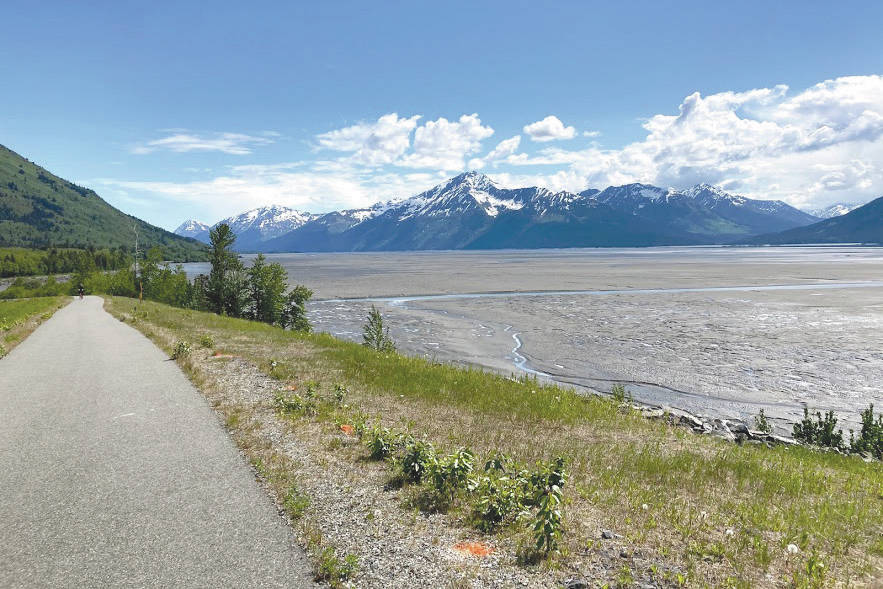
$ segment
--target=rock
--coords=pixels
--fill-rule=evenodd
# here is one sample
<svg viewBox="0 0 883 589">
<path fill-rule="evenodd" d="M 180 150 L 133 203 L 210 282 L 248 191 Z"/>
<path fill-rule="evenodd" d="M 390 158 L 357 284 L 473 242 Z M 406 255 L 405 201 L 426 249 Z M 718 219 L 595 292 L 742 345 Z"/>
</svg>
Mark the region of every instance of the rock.
<svg viewBox="0 0 883 589">
<path fill-rule="evenodd" d="M 629 554 L 626 550 L 621 550 L 619 555 L 620 557 L 625 559 L 629 558 L 630 555 Z"/>
<path fill-rule="evenodd" d="M 768 440 L 772 442 L 791 446 L 800 445 L 798 441 L 791 438 L 787 438 L 785 437 L 772 434 L 768 434 Z"/>
<path fill-rule="evenodd" d="M 564 581 L 562 585 L 567 589 L 588 589 L 589 587 L 587 581 L 580 579 L 570 579 Z"/>
<path fill-rule="evenodd" d="M 749 429 L 743 422 L 726 420 L 724 423 L 729 430 L 734 434 L 738 435 L 741 434 L 747 436 L 750 434 Z"/>
<path fill-rule="evenodd" d="M 613 539 L 615 535 L 612 531 L 608 530 L 602 530 L 602 534 L 601 535 L 603 539 Z"/>
<path fill-rule="evenodd" d="M 665 417 L 665 411 L 661 409 L 644 409 L 643 414 L 646 418 L 653 419 L 657 419 Z"/>
</svg>

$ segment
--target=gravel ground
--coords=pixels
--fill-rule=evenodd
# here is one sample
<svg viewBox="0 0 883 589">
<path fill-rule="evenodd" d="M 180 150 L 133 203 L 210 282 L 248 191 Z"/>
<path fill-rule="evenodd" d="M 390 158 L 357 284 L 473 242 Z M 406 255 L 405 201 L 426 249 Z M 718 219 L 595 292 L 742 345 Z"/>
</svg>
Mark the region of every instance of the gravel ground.
<svg viewBox="0 0 883 589">
<path fill-rule="evenodd" d="M 486 538 L 442 514 L 429 515 L 403 505 L 407 491 L 388 488 L 389 472 L 383 464 L 353 459 L 352 445 L 358 444 L 357 440 L 333 429 L 330 425 L 304 421 L 291 422 L 280 418 L 272 408 L 273 394 L 281 385 L 241 358 L 216 359 L 202 351 L 191 358 L 196 370 L 207 378 L 208 385 L 204 389 L 211 403 L 222 410 L 226 407 L 244 408 L 249 417 L 237 426 L 252 428 L 253 433 L 297 464 L 297 487 L 309 496 L 310 503 L 303 520 L 302 533 L 314 526 L 320 530 L 324 540 L 337 550 L 338 555 L 354 554 L 358 556 L 360 572 L 352 584 L 359 587 L 413 587 L 418 585 L 436 587 L 544 587 L 561 586 L 574 579 L 614 579 L 624 564 L 634 571 L 648 571 L 651 565 L 667 568 L 651 555 L 628 549 L 621 538 L 602 539 L 599 529 L 600 548 L 586 551 L 586 555 L 572 555 L 566 569 L 548 570 L 543 567 L 522 567 L 515 563 L 515 545 L 498 537 Z M 487 557 L 465 556 L 453 548 L 456 543 L 470 540 L 490 542 L 495 551 Z M 345 450 L 332 450 L 328 442 L 338 439 Z M 655 587 L 648 574 L 637 586 Z"/>
</svg>

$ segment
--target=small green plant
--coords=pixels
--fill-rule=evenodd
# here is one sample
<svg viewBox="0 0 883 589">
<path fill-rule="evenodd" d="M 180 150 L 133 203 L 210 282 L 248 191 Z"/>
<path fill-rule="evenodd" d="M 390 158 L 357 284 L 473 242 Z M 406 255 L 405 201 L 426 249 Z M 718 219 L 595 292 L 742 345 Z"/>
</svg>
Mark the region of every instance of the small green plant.
<svg viewBox="0 0 883 589">
<path fill-rule="evenodd" d="M 793 426 L 793 437 L 797 440 L 813 445 L 838 449 L 844 449 L 843 430 L 834 431 L 838 420 L 831 411 L 826 412 L 824 416 L 820 412 L 816 412 L 814 419 L 809 413 L 808 409 L 804 406 L 804 418 Z"/>
<path fill-rule="evenodd" d="M 388 353 L 395 352 L 396 348 L 395 344 L 390 336 L 388 327 L 384 326 L 382 317 L 378 309 L 372 304 L 367 321 L 363 327 L 363 345 L 379 352 Z"/>
<path fill-rule="evenodd" d="M 278 391 L 274 397 L 274 404 L 277 410 L 284 414 L 293 415 L 314 415 L 316 411 L 315 399 L 305 399 L 296 393 L 286 394 L 282 391 Z"/>
<path fill-rule="evenodd" d="M 543 495 L 539 503 L 538 509 L 533 522 L 532 531 L 535 542 L 536 549 L 547 554 L 557 549 L 559 540 L 563 531 L 563 525 L 560 507 L 562 496 L 561 487 L 552 484 Z"/>
<path fill-rule="evenodd" d="M 758 415 L 754 419 L 755 427 L 757 430 L 768 434 L 772 433 L 773 429 L 766 416 L 763 409 L 760 409 Z"/>
<path fill-rule="evenodd" d="M 480 478 L 475 489 L 478 499 L 473 509 L 476 527 L 485 532 L 491 532 L 506 521 L 525 510 L 524 498 L 527 481 L 516 473 L 499 476 L 484 476 Z"/>
<path fill-rule="evenodd" d="M 287 492 L 283 500 L 283 507 L 288 515 L 294 520 L 300 519 L 310 504 L 309 497 L 298 489 L 295 485 L 292 485 Z"/>
<path fill-rule="evenodd" d="M 404 452 L 400 464 L 402 474 L 407 481 L 414 483 L 420 483 L 436 462 L 435 450 L 431 443 L 421 440 L 416 440 L 412 438 L 405 441 Z"/>
<path fill-rule="evenodd" d="M 623 385 L 617 384 L 612 387 L 612 388 L 610 393 L 614 401 L 618 404 L 622 404 L 627 402 L 631 402 L 631 396 L 626 390 Z"/>
<path fill-rule="evenodd" d="M 0 345 L 0 358 L 1 358 L 6 355 L 7 351 L 5 347 L 1 342 Z"/>
<path fill-rule="evenodd" d="M 348 393 L 348 390 L 346 386 L 341 384 L 336 384 L 333 392 L 334 398 L 338 405 L 342 405 Z"/>
<path fill-rule="evenodd" d="M 824 565 L 816 554 L 812 554 L 807 560 L 802 570 L 795 571 L 792 576 L 792 581 L 791 586 L 795 589 L 821 589 L 826 587 L 825 579 L 826 575 L 826 571 Z"/>
<path fill-rule="evenodd" d="M 343 586 L 343 582 L 348 580 L 355 576 L 358 571 L 358 559 L 356 555 L 349 554 L 342 560 L 336 555 L 335 550 L 331 547 L 326 547 L 320 553 L 318 559 L 317 571 L 315 577 L 316 581 L 327 581 L 331 587 L 336 588 Z"/>
<path fill-rule="evenodd" d="M 370 457 L 375 460 L 384 460 L 390 456 L 396 444 L 396 437 L 386 427 L 375 426 L 368 436 L 366 444 L 370 452 Z"/>
<path fill-rule="evenodd" d="M 177 360 L 182 359 L 187 357 L 191 354 L 192 350 L 191 344 L 186 341 L 180 340 L 176 342 L 173 348 L 172 359 Z"/>
<path fill-rule="evenodd" d="M 436 492 L 448 496 L 452 502 L 457 490 L 466 488 L 474 468 L 475 458 L 474 454 L 465 448 L 460 448 L 453 453 L 437 460 L 432 461 L 429 468 L 431 483 Z"/>
<path fill-rule="evenodd" d="M 205 334 L 200 337 L 199 344 L 200 342 L 201 347 L 209 349 L 214 348 L 215 344 L 214 338 L 210 334 Z"/>
</svg>

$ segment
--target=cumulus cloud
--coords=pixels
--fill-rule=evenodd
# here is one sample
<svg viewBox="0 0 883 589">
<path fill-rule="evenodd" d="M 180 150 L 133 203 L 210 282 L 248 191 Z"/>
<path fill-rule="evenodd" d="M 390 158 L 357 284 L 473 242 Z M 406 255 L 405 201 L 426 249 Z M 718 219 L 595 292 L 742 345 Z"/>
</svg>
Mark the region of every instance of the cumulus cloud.
<svg viewBox="0 0 883 589">
<path fill-rule="evenodd" d="M 469 162 L 469 167 L 473 169 L 479 169 L 484 167 L 489 163 L 496 163 L 514 154 L 517 150 L 520 144 L 521 138 L 520 134 L 502 141 L 492 150 L 488 154 L 482 158 L 475 158 Z"/>
<path fill-rule="evenodd" d="M 478 114 L 463 115 L 456 121 L 449 121 L 444 117 L 428 122 L 416 129 L 414 137 L 413 151 L 405 156 L 398 162 L 400 166 L 448 171 L 461 170 L 465 167 L 465 158 L 479 151 L 482 140 L 491 136 L 495 132 L 490 126 L 483 126 Z"/>
<path fill-rule="evenodd" d="M 176 199 L 206 206 L 218 218 L 256 205 L 276 203 L 317 211 L 359 206 L 394 197 L 409 197 L 468 167 L 491 169 L 494 179 L 506 186 L 540 185 L 556 190 L 580 191 L 586 188 L 637 182 L 682 188 L 701 182 L 715 183 L 732 192 L 758 198 L 779 198 L 797 206 L 812 208 L 840 201 L 865 201 L 883 194 L 883 76 L 838 77 L 795 92 L 784 85 L 710 94 L 690 93 L 677 105 L 643 120 L 644 137 L 623 146 L 608 149 L 593 139 L 580 139 L 583 145 L 568 150 L 561 144 L 523 146 L 520 134 L 502 140 L 482 156 L 482 143 L 495 132 L 474 113 L 423 122 L 419 115 L 386 114 L 375 120 L 320 134 L 314 138 L 319 152 L 337 152 L 341 157 L 286 163 L 233 167 L 215 179 L 191 183 L 117 183 L 107 186 L 136 199 L 138 194 L 158 194 L 170 204 Z M 215 150 L 238 154 L 274 137 L 268 135 L 242 136 L 228 133 L 205 137 L 178 130 L 143 147 L 180 151 Z M 523 128 L 534 142 L 572 136 L 577 132 L 551 116 Z"/>
<path fill-rule="evenodd" d="M 366 165 L 377 165 L 390 164 L 403 155 L 410 145 L 410 136 L 420 118 L 419 115 L 401 119 L 396 112 L 382 116 L 375 122 L 363 123 L 321 134 L 316 137 L 319 147 L 337 151 L 352 152 L 354 161 Z"/>
<path fill-rule="evenodd" d="M 271 131 L 265 131 L 258 136 L 235 133 L 217 133 L 210 135 L 202 135 L 194 134 L 184 131 L 178 131 L 161 138 L 136 145 L 131 148 L 132 153 L 141 155 L 163 150 L 179 153 L 196 152 L 218 152 L 236 155 L 244 155 L 252 153 L 254 147 L 272 143 L 279 134 Z"/>
<path fill-rule="evenodd" d="M 642 124 L 648 133 L 643 139 L 614 150 L 593 146 L 583 150 L 544 149 L 533 155 L 513 154 L 506 161 L 514 166 L 559 166 L 564 168 L 532 176 L 545 185 L 572 190 L 633 182 L 646 182 L 664 186 L 685 187 L 698 182 L 716 183 L 727 189 L 760 198 L 779 198 L 799 206 L 810 206 L 844 198 L 843 191 L 851 191 L 850 196 L 862 201 L 883 193 L 883 161 L 883 76 L 857 76 L 828 80 L 793 95 L 785 85 L 740 92 L 724 92 L 703 96 L 698 91 L 687 96 L 679 106 L 677 114 L 656 114 Z M 513 178 L 525 177 L 514 173 Z"/>
<path fill-rule="evenodd" d="M 523 131 L 534 141 L 539 142 L 546 142 L 555 140 L 572 139 L 575 135 L 575 128 L 571 126 L 565 126 L 560 119 L 553 115 L 550 115 L 539 121 L 529 124 L 523 127 Z"/>
</svg>

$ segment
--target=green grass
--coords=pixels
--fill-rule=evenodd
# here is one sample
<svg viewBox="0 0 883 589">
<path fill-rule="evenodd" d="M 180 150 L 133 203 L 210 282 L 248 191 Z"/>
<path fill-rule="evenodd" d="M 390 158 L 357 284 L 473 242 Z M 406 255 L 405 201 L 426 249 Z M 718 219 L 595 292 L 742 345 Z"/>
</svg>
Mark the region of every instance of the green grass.
<svg viewBox="0 0 883 589">
<path fill-rule="evenodd" d="M 69 301 L 68 297 L 42 297 L 36 298 L 9 300 L 0 300 L 0 356 L 4 355 L 10 351 L 13 346 L 22 340 L 41 322 L 49 317 L 56 310 Z"/>
<path fill-rule="evenodd" d="M 827 582 L 865 583 L 883 578 L 883 465 L 801 447 L 732 444 L 645 418 L 609 399 L 583 397 L 569 390 L 394 354 L 381 354 L 322 334 L 300 335 L 262 324 L 143 302 L 135 313 L 132 300 L 112 299 L 113 312 L 138 318 L 136 325 L 151 332 L 168 348 L 178 339 L 196 340 L 210 334 L 218 350 L 250 359 L 274 377 L 302 388 L 315 381 L 330 392 L 336 382 L 348 387 L 347 400 L 355 414 L 367 414 L 371 423 L 406 431 L 432 442 L 443 453 L 464 445 L 482 456 L 501 450 L 525 465 L 559 455 L 567 457 L 571 474 L 564 498 L 565 535 L 562 539 L 562 558 L 578 553 L 597 539 L 600 528 L 614 529 L 630 545 L 671 564 L 692 585 L 768 585 L 767 573 L 780 585 L 823 570 Z M 319 421 L 329 417 L 320 412 L 297 419 Z M 794 543 L 800 552 L 790 555 L 785 547 Z"/>
</svg>

